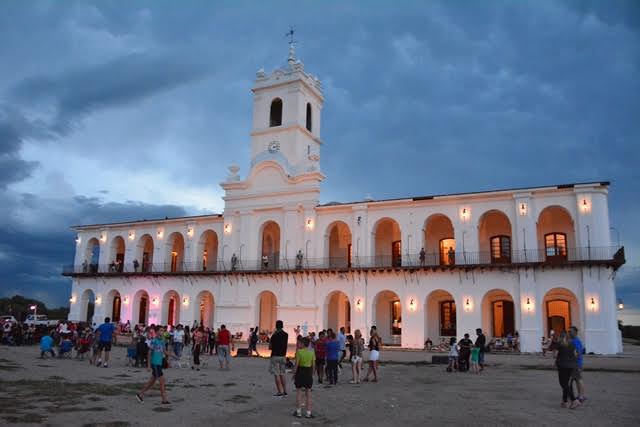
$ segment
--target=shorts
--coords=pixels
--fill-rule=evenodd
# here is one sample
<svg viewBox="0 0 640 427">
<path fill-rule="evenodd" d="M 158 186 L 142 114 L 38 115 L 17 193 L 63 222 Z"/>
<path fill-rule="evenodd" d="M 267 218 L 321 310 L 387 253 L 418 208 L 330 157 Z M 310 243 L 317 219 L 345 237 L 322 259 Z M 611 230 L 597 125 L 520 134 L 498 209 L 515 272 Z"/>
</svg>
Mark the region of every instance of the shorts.
<svg viewBox="0 0 640 427">
<path fill-rule="evenodd" d="M 294 382 L 296 389 L 311 389 L 313 382 L 313 372 L 311 367 L 298 367 L 295 375 Z"/>
<path fill-rule="evenodd" d="M 379 359 L 379 351 L 377 350 L 371 350 L 370 353 L 369 360 L 372 361 L 378 361 Z"/>
<path fill-rule="evenodd" d="M 230 363 L 231 357 L 229 349 L 229 345 L 218 345 L 217 348 L 217 355 L 220 362 L 224 361 L 225 360 Z"/>
<path fill-rule="evenodd" d="M 151 365 L 151 367 L 153 378 L 157 379 L 163 376 L 162 365 Z"/>
<path fill-rule="evenodd" d="M 478 356 L 478 363 L 480 364 L 484 364 L 485 354 L 484 352 L 480 352 Z"/>
<path fill-rule="evenodd" d="M 98 351 L 104 350 L 108 352 L 111 351 L 111 341 L 100 341 L 98 345 Z"/>
<path fill-rule="evenodd" d="M 351 362 L 352 364 L 356 364 L 361 361 L 362 361 L 362 357 L 360 356 L 352 356 L 351 358 Z"/>
<path fill-rule="evenodd" d="M 578 368 L 573 369 L 572 374 L 572 378 L 578 381 L 582 380 L 582 368 L 578 367 Z"/>
<path fill-rule="evenodd" d="M 285 375 L 286 371 L 286 358 L 283 356 L 271 356 L 270 361 L 269 372 L 274 375 Z"/>
</svg>

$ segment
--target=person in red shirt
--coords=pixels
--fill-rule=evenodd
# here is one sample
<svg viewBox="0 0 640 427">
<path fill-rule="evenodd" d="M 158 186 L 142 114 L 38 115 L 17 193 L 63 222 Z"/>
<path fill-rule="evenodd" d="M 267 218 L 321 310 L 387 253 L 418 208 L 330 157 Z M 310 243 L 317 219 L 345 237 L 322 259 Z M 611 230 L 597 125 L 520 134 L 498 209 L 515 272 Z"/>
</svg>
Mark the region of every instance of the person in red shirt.
<svg viewBox="0 0 640 427">
<path fill-rule="evenodd" d="M 316 370 L 319 384 L 323 383 L 324 372 L 325 370 L 326 350 L 326 346 L 327 340 L 325 336 L 325 331 L 320 331 L 318 340 L 315 343 Z"/>
<path fill-rule="evenodd" d="M 220 365 L 220 369 L 229 369 L 231 357 L 230 346 L 232 352 L 234 349 L 233 341 L 230 332 L 227 330 L 225 325 L 221 325 L 219 333 L 217 339 L 217 352 L 218 358 Z"/>
</svg>

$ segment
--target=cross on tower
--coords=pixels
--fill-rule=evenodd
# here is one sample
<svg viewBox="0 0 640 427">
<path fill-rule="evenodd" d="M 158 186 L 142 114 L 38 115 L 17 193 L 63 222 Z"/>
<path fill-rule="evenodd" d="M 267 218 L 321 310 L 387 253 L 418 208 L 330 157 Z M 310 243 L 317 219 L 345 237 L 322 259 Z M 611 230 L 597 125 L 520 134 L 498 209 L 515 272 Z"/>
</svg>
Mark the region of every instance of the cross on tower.
<svg viewBox="0 0 640 427">
<path fill-rule="evenodd" d="M 284 35 L 287 37 L 289 37 L 289 44 L 290 46 L 296 43 L 296 42 L 294 39 L 294 35 L 295 31 L 293 26 L 291 26 L 289 31 Z"/>
</svg>

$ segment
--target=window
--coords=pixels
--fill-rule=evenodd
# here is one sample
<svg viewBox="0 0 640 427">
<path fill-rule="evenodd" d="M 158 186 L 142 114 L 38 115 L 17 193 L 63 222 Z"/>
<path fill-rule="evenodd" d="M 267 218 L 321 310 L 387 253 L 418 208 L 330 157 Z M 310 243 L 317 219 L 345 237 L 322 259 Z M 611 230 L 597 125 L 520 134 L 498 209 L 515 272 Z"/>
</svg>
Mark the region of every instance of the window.
<svg viewBox="0 0 640 427">
<path fill-rule="evenodd" d="M 506 263 L 510 262 L 511 256 L 511 251 L 510 236 L 495 236 L 490 239 L 491 259 L 491 263 Z"/>
<path fill-rule="evenodd" d="M 455 265 L 455 239 L 451 238 L 445 238 L 440 240 L 439 244 L 440 254 L 440 265 Z"/>
<path fill-rule="evenodd" d="M 312 110 L 311 105 L 312 104 L 308 103 L 306 105 L 306 129 L 310 132 L 312 132 Z"/>
<path fill-rule="evenodd" d="M 559 260 L 566 259 L 567 255 L 566 234 L 562 233 L 550 233 L 545 235 L 545 253 L 547 260 Z"/>
<path fill-rule="evenodd" d="M 402 329 L 401 322 L 401 309 L 399 300 L 396 300 L 391 303 L 391 312 L 392 316 L 391 323 L 391 330 L 392 335 L 401 335 Z"/>
<path fill-rule="evenodd" d="M 283 103 L 280 98 L 277 98 L 272 101 L 270 111 L 270 127 L 281 126 L 282 122 Z"/>
<path fill-rule="evenodd" d="M 456 327 L 456 306 L 454 301 L 444 301 L 440 303 L 440 336 L 457 336 Z"/>
</svg>

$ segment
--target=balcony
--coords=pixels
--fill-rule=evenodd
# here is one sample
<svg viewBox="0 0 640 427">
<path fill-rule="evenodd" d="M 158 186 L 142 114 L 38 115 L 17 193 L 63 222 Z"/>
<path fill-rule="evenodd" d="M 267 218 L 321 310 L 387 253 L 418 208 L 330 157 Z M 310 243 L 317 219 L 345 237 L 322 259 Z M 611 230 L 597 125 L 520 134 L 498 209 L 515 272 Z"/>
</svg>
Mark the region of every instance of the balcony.
<svg viewBox="0 0 640 427">
<path fill-rule="evenodd" d="M 63 267 L 63 276 L 110 276 L 133 275 L 188 275 L 250 273 L 255 274 L 277 272 L 310 271 L 335 271 L 397 269 L 429 269 L 433 270 L 442 269 L 502 268 L 511 267 L 563 267 L 604 265 L 617 269 L 625 263 L 624 247 L 588 247 L 586 248 L 568 248 L 560 252 L 549 253 L 543 249 L 539 250 L 513 250 L 510 257 L 505 256 L 497 258 L 490 252 L 456 252 L 455 257 L 449 255 L 443 260 L 439 254 L 426 254 L 422 262 L 418 254 L 395 256 L 382 256 L 343 258 L 285 258 L 265 263 L 261 260 L 239 260 L 233 264 L 229 261 L 220 261 L 213 265 L 209 264 L 204 266 L 202 262 L 194 263 L 157 263 L 140 265 L 135 269 L 131 263 L 118 265 L 115 269 L 113 265 L 68 265 Z"/>
</svg>

